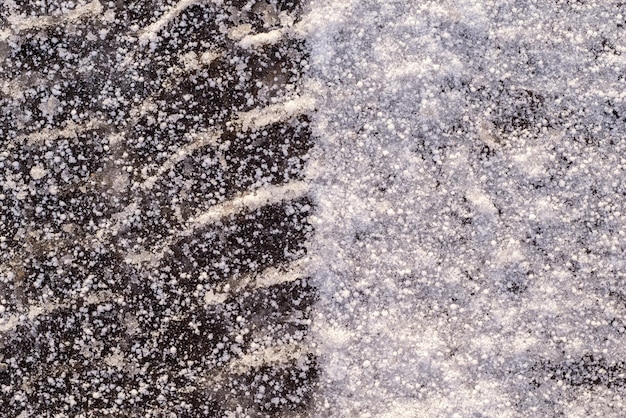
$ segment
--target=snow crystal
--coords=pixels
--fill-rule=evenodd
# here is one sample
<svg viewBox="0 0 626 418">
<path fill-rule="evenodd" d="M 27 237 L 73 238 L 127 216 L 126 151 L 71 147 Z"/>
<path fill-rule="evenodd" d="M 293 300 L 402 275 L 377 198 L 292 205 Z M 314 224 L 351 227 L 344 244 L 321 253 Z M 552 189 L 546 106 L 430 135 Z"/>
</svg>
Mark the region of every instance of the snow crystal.
<svg viewBox="0 0 626 418">
<path fill-rule="evenodd" d="M 47 174 L 47 170 L 40 165 L 36 165 L 31 168 L 30 173 L 31 176 L 34 180 L 38 180 L 44 178 Z"/>
</svg>

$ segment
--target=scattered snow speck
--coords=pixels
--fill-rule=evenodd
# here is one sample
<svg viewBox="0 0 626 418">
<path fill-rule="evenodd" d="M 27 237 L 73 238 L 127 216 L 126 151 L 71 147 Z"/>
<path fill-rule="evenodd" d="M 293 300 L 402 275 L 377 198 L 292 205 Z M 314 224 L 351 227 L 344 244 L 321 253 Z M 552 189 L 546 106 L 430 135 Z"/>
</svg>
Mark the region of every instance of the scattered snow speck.
<svg viewBox="0 0 626 418">
<path fill-rule="evenodd" d="M 47 174 L 48 173 L 46 169 L 45 169 L 40 165 L 36 165 L 32 167 L 30 171 L 30 175 L 34 180 L 38 180 L 44 178 Z"/>
</svg>

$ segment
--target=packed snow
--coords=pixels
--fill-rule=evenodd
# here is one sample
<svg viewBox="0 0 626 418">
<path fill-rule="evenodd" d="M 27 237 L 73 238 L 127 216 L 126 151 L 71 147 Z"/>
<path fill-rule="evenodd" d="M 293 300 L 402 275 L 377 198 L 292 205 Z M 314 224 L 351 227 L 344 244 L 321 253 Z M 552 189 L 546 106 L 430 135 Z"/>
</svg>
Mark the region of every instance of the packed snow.
<svg viewBox="0 0 626 418">
<path fill-rule="evenodd" d="M 351 1 L 313 0 L 309 12 L 311 60 L 308 87 L 319 94 L 312 128 L 318 144 L 310 170 L 317 209 L 311 219 L 315 232 L 310 252 L 317 260 L 311 270 L 320 293 L 313 322 L 314 339 L 320 360 L 322 394 L 316 413 L 321 416 L 404 417 L 622 416 L 625 381 L 625 232 L 626 66 L 625 5 L 614 1 Z"/>
</svg>

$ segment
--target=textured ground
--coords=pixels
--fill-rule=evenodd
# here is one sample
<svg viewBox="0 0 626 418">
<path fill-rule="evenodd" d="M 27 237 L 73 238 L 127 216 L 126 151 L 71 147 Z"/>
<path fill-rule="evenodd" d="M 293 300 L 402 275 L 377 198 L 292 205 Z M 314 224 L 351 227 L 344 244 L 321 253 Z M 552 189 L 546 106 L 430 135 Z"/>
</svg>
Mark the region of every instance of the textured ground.
<svg viewBox="0 0 626 418">
<path fill-rule="evenodd" d="M 320 293 L 313 321 L 330 416 L 442 417 L 623 417 L 625 392 L 626 234 L 626 89 L 626 5 L 617 1 L 319 1 L 312 3 L 311 77 L 323 93 L 312 127 L 318 146 L 313 170 L 316 207 L 312 251 L 323 260 L 314 276 Z"/>
<path fill-rule="evenodd" d="M 0 166 L 1 266 L 0 415 L 9 417 L 54 416 L 259 416 L 297 413 L 308 405 L 317 368 L 304 342 L 314 293 L 296 263 L 305 253 L 305 241 L 311 229 L 306 220 L 311 207 L 301 175 L 311 144 L 306 104 L 299 102 L 299 82 L 307 57 L 294 27 L 302 11 L 297 3 L 163 1 L 101 2 L 86 3 L 34 2 L 3 2 L 0 8 Z"/>
<path fill-rule="evenodd" d="M 626 5 L 614 0 L 281 1 L 261 0 L 9 1 L 0 2 L 0 417 L 265 417 L 623 417 L 626 392 L 626 104 Z"/>
</svg>

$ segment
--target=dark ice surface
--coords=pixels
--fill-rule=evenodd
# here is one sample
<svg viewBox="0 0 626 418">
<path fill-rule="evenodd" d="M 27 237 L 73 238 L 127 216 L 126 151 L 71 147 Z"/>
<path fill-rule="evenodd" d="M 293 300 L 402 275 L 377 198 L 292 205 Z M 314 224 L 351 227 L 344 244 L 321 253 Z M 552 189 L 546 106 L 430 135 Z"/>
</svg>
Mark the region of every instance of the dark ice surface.
<svg viewBox="0 0 626 418">
<path fill-rule="evenodd" d="M 270 43 L 242 47 L 243 35 L 270 32 L 298 21 L 302 9 L 297 2 L 105 1 L 88 2 L 4 2 L 0 7 L 0 249 L 0 416 L 112 416 L 161 417 L 286 416 L 303 412 L 309 406 L 317 373 L 316 358 L 307 348 L 306 337 L 315 292 L 306 276 L 290 266 L 306 254 L 311 202 L 305 192 L 280 194 L 301 178 L 311 144 L 308 114 L 300 112 L 250 127 L 241 125 L 245 112 L 278 104 L 297 96 L 306 59 L 303 40 L 289 35 Z M 256 190 L 273 186 L 268 203 L 246 201 Z M 218 207 L 218 213 L 205 222 L 198 220 Z M 272 274 L 280 279 L 262 280 Z"/>
</svg>

